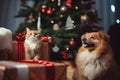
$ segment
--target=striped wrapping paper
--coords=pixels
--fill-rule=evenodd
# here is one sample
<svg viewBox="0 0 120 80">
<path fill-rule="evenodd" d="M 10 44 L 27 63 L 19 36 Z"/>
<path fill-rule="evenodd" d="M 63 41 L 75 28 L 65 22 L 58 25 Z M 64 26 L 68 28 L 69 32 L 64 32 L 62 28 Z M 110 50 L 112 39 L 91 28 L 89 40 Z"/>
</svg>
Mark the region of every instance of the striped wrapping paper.
<svg viewBox="0 0 120 80">
<path fill-rule="evenodd" d="M 42 61 L 41 60 L 37 62 L 31 61 L 0 61 L 0 80 L 67 80 L 66 77 L 67 73 L 66 75 L 66 70 L 67 66 L 65 64 L 61 63 L 54 62 Z"/>
</svg>

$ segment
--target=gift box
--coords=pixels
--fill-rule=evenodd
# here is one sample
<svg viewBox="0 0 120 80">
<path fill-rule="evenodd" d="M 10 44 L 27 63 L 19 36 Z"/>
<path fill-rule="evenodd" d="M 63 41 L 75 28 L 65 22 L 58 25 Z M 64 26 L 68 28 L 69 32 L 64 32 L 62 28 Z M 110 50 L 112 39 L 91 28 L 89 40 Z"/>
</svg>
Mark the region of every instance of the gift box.
<svg viewBox="0 0 120 80">
<path fill-rule="evenodd" d="M 0 60 L 8 60 L 9 52 L 9 50 L 7 49 L 2 49 L 4 50 L 0 50 Z"/>
<path fill-rule="evenodd" d="M 51 62 L 39 60 L 40 61 L 0 61 L 0 80 L 67 80 L 66 75 L 66 70 L 67 66 L 63 63 Z"/>
<path fill-rule="evenodd" d="M 13 46 L 12 57 L 11 59 L 16 60 L 24 60 L 25 58 L 24 44 L 24 42 L 17 41 L 13 41 L 12 46 Z M 40 49 L 42 54 L 41 57 L 41 59 L 46 60 L 50 60 L 50 56 L 49 47 L 49 43 L 47 42 L 42 42 L 41 45 L 41 49 Z"/>
</svg>

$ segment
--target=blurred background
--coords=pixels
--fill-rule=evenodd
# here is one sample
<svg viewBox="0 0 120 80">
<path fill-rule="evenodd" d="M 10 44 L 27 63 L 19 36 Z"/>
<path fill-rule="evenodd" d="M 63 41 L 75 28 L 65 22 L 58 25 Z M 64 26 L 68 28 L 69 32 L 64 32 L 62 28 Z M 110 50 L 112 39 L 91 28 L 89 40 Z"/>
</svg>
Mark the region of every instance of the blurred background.
<svg viewBox="0 0 120 80">
<path fill-rule="evenodd" d="M 25 26 L 26 27 L 36 26 L 33 28 L 37 28 L 37 29 L 41 27 L 43 30 L 43 36 L 49 36 L 53 38 L 54 38 L 54 40 L 52 45 L 51 52 L 53 53 L 52 58 L 55 59 L 55 57 L 58 58 L 61 54 L 63 55 L 62 58 L 66 59 L 70 57 L 72 57 L 76 56 L 70 53 L 76 53 L 77 50 L 80 45 L 80 39 L 78 39 L 82 34 L 83 33 L 88 31 L 97 31 L 101 30 L 110 35 L 111 39 L 110 43 L 111 43 L 117 63 L 120 64 L 120 58 L 119 60 L 120 55 L 120 51 L 119 47 L 120 43 L 120 35 L 119 37 L 120 31 L 120 0 L 0 0 L 0 27 L 4 27 L 9 29 L 14 33 L 12 34 L 16 36 L 19 32 L 20 33 L 18 29 Z M 66 36 L 60 35 L 54 35 L 57 34 L 66 34 L 66 31 L 70 35 L 69 33 L 73 32 L 74 33 L 80 35 L 76 37 L 72 33 L 72 37 L 70 36 L 69 42 L 67 46 L 65 45 L 64 40 L 61 43 L 60 38 L 65 39 Z M 88 26 L 89 24 L 90 26 L 91 27 L 86 27 L 86 29 L 83 29 L 79 30 L 79 27 L 84 25 L 84 24 Z M 62 18 L 64 15 L 59 14 L 62 16 L 60 17 L 54 15 L 61 13 L 65 14 L 65 18 L 63 20 L 59 19 Z M 66 25 L 67 26 L 65 30 L 60 26 L 62 26 Z M 43 12 L 47 9 L 49 9 L 47 14 Z M 76 47 L 73 46 L 75 46 L 75 42 L 79 43 L 79 45 L 76 44 Z M 68 23 L 73 19 L 74 19 L 72 23 Z M 56 52 L 60 52 L 59 55 L 54 53 L 58 53 Z M 51 25 L 53 29 L 53 30 L 50 29 Z M 81 19 L 80 20 L 76 18 L 78 17 Z M 76 33 L 76 29 L 79 32 L 77 33 Z M 57 2 L 57 6 L 52 4 L 56 4 Z M 60 7 L 60 12 L 59 12 L 58 8 L 59 9 Z M 75 29 L 74 31 L 73 26 L 73 24 Z M 56 22 L 54 21 L 57 19 L 58 19 Z M 52 23 L 47 23 L 50 21 Z M 63 42 L 65 46 L 63 47 Z M 97 22 L 97 25 L 96 23 L 95 23 L 92 22 Z M 73 51 L 74 48 L 76 50 L 74 51 Z M 66 14 L 67 12 L 69 15 Z M 75 8 L 75 9 L 73 8 L 74 6 Z M 100 22 L 98 23 L 97 21 L 98 21 Z M 72 31 L 70 30 L 71 28 L 72 30 Z M 23 30 L 22 30 L 23 32 L 25 31 Z M 47 40 L 45 39 L 44 39 L 45 41 Z M 70 49 L 71 49 L 73 50 L 71 51 Z M 80 18 L 79 16 L 80 13 Z M 58 29 L 61 28 L 63 29 Z M 69 55 L 66 54 L 68 53 Z M 27 8 L 26 6 L 27 4 Z M 91 6 L 92 4 L 92 8 Z M 24 10 L 25 8 L 25 12 Z M 83 10 L 83 14 L 82 12 Z M 78 15 L 77 13 L 78 11 Z M 40 20 L 41 18 L 41 22 Z"/>
</svg>

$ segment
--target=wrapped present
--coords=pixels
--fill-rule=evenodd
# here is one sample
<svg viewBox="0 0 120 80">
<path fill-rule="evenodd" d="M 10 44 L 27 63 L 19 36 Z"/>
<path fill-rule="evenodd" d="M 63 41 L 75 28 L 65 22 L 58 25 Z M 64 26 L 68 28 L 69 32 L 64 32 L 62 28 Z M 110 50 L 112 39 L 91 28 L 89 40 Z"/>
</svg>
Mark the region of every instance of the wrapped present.
<svg viewBox="0 0 120 80">
<path fill-rule="evenodd" d="M 67 80 L 66 75 L 66 70 L 67 66 L 64 64 L 63 63 L 51 62 L 39 60 L 40 61 L 0 61 L 0 80 Z"/>
<path fill-rule="evenodd" d="M 13 51 L 14 59 L 19 60 L 24 60 L 25 58 L 24 44 L 24 42 L 20 41 L 13 41 L 12 47 L 13 45 Z M 41 54 L 41 59 L 46 60 L 50 60 L 50 56 L 49 47 L 49 43 L 47 42 L 42 42 L 41 45 L 42 43 L 41 47 L 41 51 L 42 55 Z"/>
<path fill-rule="evenodd" d="M 12 31 L 9 29 L 2 27 L 0 27 L 0 60 L 8 60 L 9 56 L 8 58 L 10 51 L 11 53 L 12 47 Z"/>
<path fill-rule="evenodd" d="M 24 46 L 24 42 L 14 41 L 13 40 L 13 44 L 11 45 L 13 45 L 13 49 L 14 59 L 18 60 L 22 60 L 25 59 L 25 55 Z"/>
<path fill-rule="evenodd" d="M 9 52 L 9 50 L 7 49 L 2 49 L 4 50 L 0 50 L 0 60 L 8 60 Z"/>
</svg>

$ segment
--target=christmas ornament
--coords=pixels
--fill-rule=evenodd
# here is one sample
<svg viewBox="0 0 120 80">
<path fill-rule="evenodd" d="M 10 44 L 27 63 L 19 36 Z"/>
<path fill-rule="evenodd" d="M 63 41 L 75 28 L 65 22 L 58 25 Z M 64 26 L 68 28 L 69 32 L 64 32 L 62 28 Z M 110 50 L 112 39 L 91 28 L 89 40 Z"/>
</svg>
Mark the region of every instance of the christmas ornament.
<svg viewBox="0 0 120 80">
<path fill-rule="evenodd" d="M 48 15 L 50 15 L 54 12 L 50 9 L 48 9 L 47 12 Z"/>
<path fill-rule="evenodd" d="M 69 42 L 70 47 L 74 47 L 76 43 L 74 39 L 71 39 Z"/>
<path fill-rule="evenodd" d="M 78 10 L 80 8 L 77 6 L 75 6 L 75 9 Z"/>
<path fill-rule="evenodd" d="M 66 0 L 66 3 L 72 3 L 72 0 Z"/>
<path fill-rule="evenodd" d="M 32 13 L 31 13 L 29 17 L 28 18 L 27 23 L 31 23 L 35 21 L 35 20 Z"/>
<path fill-rule="evenodd" d="M 58 0 L 58 6 L 62 5 L 61 4 L 61 0 Z"/>
<path fill-rule="evenodd" d="M 69 57 L 68 50 L 65 50 L 62 57 L 64 58 L 62 59 L 68 59 Z"/>
<path fill-rule="evenodd" d="M 41 39 L 43 42 L 48 42 L 49 40 L 47 36 L 42 36 Z"/>
<path fill-rule="evenodd" d="M 81 16 L 81 22 L 87 22 L 89 19 L 89 17 L 85 14 Z"/>
<path fill-rule="evenodd" d="M 66 30 L 69 30 L 73 29 L 73 25 L 74 26 L 72 22 L 72 20 L 70 16 L 67 17 L 66 26 Z"/>
<path fill-rule="evenodd" d="M 59 28 L 58 24 L 54 24 L 53 26 L 53 30 L 55 30 L 55 31 L 59 30 Z"/>
<path fill-rule="evenodd" d="M 42 13 L 46 13 L 46 5 L 42 5 Z"/>
<path fill-rule="evenodd" d="M 50 21 L 53 25 L 54 21 L 53 20 Z"/>
<path fill-rule="evenodd" d="M 52 49 L 52 51 L 56 53 L 59 52 L 59 48 L 56 44 Z"/>
<path fill-rule="evenodd" d="M 66 6 L 63 6 L 60 8 L 61 12 L 66 12 L 67 10 Z"/>
<path fill-rule="evenodd" d="M 71 6 L 72 0 L 66 0 L 66 4 L 67 8 L 72 8 L 72 4 Z"/>
<path fill-rule="evenodd" d="M 66 4 L 67 8 L 72 8 L 72 5 L 68 3 Z"/>
<path fill-rule="evenodd" d="M 48 39 L 49 39 L 49 43 L 52 43 L 52 37 L 49 36 Z"/>
<path fill-rule="evenodd" d="M 39 11 L 38 17 L 37 26 L 38 31 L 39 30 L 41 26 L 41 16 Z"/>
</svg>

